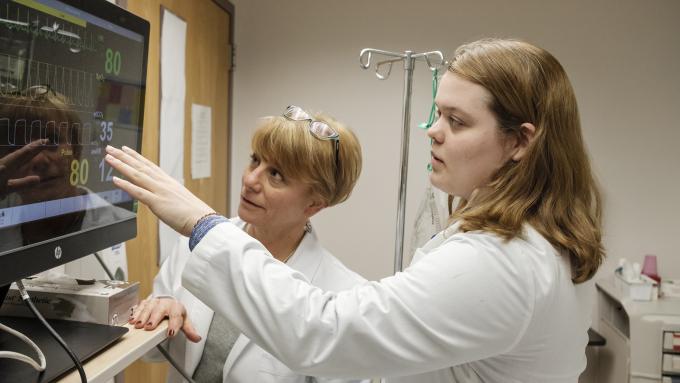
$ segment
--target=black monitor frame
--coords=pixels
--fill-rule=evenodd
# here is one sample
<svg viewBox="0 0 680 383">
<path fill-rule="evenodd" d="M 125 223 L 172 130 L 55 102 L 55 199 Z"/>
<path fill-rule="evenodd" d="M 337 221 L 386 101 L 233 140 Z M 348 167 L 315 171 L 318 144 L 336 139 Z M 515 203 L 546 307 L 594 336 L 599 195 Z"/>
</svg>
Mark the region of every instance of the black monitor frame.
<svg viewBox="0 0 680 383">
<path fill-rule="evenodd" d="M 69 262 L 103 249 L 136 237 L 137 227 L 136 216 L 131 218 L 96 227 L 85 231 L 80 231 L 0 253 L 0 305 L 4 298 L 5 286 L 14 281 Z M 144 37 L 144 58 L 142 67 L 141 96 L 140 123 L 137 147 L 141 148 L 143 126 L 150 26 L 149 22 L 105 0 L 58 0 L 61 2 L 129 30 L 136 32 Z"/>
</svg>

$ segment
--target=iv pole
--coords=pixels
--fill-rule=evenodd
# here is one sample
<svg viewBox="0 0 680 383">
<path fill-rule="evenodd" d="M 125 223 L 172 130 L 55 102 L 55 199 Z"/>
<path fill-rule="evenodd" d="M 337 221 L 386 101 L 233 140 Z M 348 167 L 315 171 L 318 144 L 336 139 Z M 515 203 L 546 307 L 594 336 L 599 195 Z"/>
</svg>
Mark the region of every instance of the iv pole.
<svg viewBox="0 0 680 383">
<path fill-rule="evenodd" d="M 363 69 L 368 69 L 371 65 L 371 59 L 373 54 L 390 57 L 377 63 L 375 67 L 375 72 L 378 79 L 386 80 L 389 76 L 394 62 L 404 61 L 404 83 L 402 123 L 403 127 L 402 131 L 400 168 L 401 168 L 400 176 L 395 245 L 394 272 L 403 271 L 403 244 L 407 177 L 409 144 L 410 120 L 410 108 L 412 88 L 412 78 L 415 61 L 425 61 L 431 71 L 437 70 L 437 66 L 444 64 L 444 59 L 441 51 L 434 51 L 422 53 L 416 53 L 408 50 L 402 53 L 385 51 L 365 47 L 360 54 L 360 64 Z M 381 68 L 387 66 L 386 72 L 381 73 Z"/>
</svg>

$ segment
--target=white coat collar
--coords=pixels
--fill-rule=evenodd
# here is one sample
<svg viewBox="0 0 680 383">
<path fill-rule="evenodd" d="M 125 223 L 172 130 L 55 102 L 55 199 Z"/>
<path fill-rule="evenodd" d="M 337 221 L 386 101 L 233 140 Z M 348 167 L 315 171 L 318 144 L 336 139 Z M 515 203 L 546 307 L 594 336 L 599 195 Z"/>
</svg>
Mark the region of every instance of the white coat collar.
<svg viewBox="0 0 680 383">
<path fill-rule="evenodd" d="M 312 228 L 311 232 L 306 233 L 295 251 L 286 264 L 293 269 L 302 273 L 311 282 L 313 282 L 319 267 L 323 259 L 321 255 L 327 252 L 321 245 L 315 233 L 315 230 Z M 229 219 L 233 224 L 244 230 L 247 223 L 238 217 Z"/>
<path fill-rule="evenodd" d="M 420 248 L 416 249 L 416 250 L 412 259 L 411 266 L 421 260 L 426 254 L 430 252 L 434 249 L 442 245 L 449 238 L 455 234 L 459 232 L 460 222 L 456 220 L 443 230 L 435 235 L 427 242 Z"/>
</svg>

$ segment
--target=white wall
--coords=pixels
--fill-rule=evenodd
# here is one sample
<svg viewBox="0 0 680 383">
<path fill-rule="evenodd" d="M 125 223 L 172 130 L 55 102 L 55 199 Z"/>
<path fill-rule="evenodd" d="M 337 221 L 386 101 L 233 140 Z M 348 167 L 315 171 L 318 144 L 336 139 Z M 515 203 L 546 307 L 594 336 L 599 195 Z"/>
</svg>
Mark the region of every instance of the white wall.
<svg viewBox="0 0 680 383">
<path fill-rule="evenodd" d="M 672 0 L 536 1 L 455 1 L 433 0 L 409 1 L 379 0 L 366 1 L 294 0 L 232 0 L 236 8 L 236 53 L 232 161 L 232 213 L 237 209 L 241 172 L 248 162 L 250 136 L 258 117 L 282 112 L 288 103 L 327 112 L 353 127 L 363 145 L 364 165 L 362 175 L 352 197 L 342 205 L 323 211 L 313 219 L 325 245 L 347 264 L 372 280 L 392 273 L 401 131 L 402 67 L 395 67 L 389 81 L 378 81 L 371 72 L 359 69 L 358 52 L 365 47 L 402 51 L 407 49 L 419 52 L 438 49 L 449 55 L 461 43 L 488 36 L 523 38 L 549 50 L 564 64 L 577 93 L 586 141 L 606 198 L 605 243 L 609 257 L 601 273 L 611 271 L 621 256 L 640 261 L 644 254 L 657 254 L 662 277 L 680 278 L 680 93 L 680 2 Z M 427 181 L 428 139 L 415 125 L 426 119 L 430 104 L 430 74 L 421 63 L 415 70 L 407 216 L 408 233 Z"/>
</svg>

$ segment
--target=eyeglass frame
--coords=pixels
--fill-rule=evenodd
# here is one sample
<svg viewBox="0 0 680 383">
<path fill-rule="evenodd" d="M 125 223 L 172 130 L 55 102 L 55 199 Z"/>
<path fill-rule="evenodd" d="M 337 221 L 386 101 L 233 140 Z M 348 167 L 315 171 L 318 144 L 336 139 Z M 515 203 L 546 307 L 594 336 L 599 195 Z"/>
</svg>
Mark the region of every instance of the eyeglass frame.
<svg viewBox="0 0 680 383">
<path fill-rule="evenodd" d="M 299 106 L 292 105 L 288 105 L 282 115 L 285 118 L 291 121 L 297 122 L 301 122 L 308 121 L 307 129 L 314 137 L 320 140 L 331 140 L 335 142 L 335 159 L 336 175 L 339 170 L 339 152 L 340 136 L 338 132 L 326 122 L 314 119 L 311 115 Z M 314 122 L 325 126 L 335 134 L 328 136 L 322 136 L 316 133 L 312 128 Z M 293 110 L 296 109 L 304 113 L 307 118 L 294 119 L 289 115 L 289 111 Z"/>
</svg>

